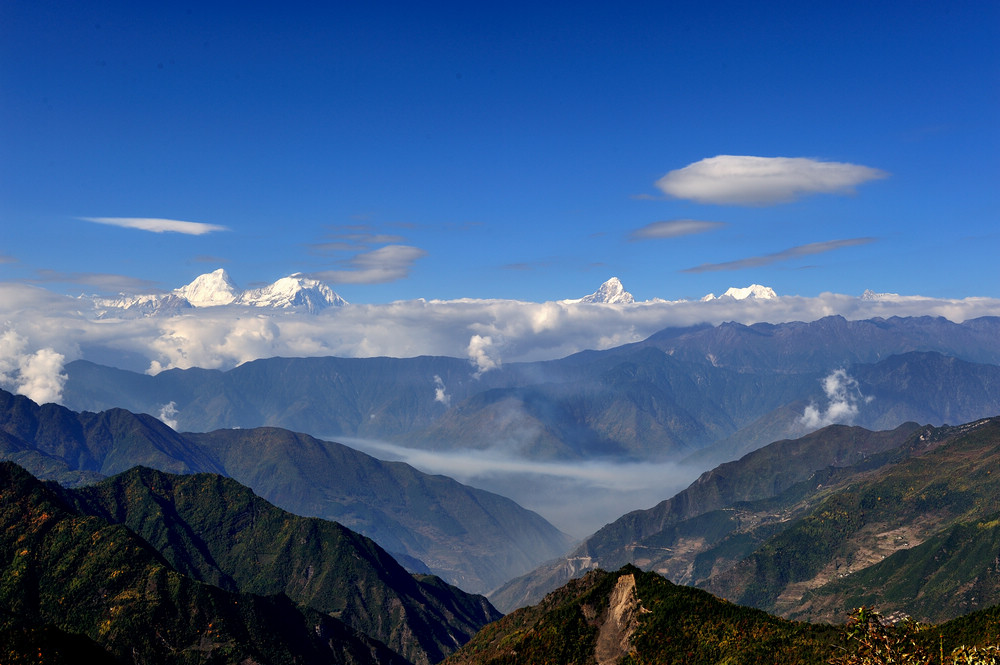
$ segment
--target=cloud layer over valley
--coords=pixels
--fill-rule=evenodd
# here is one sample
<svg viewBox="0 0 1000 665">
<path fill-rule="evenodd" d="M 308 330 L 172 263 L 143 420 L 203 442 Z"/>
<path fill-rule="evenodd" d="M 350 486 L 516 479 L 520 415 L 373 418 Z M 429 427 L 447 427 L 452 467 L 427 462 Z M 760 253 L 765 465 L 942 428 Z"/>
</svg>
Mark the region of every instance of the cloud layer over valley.
<svg viewBox="0 0 1000 665">
<path fill-rule="evenodd" d="M 563 302 L 529 302 L 509 300 L 411 300 L 380 304 L 355 304 L 328 309 L 314 314 L 236 306 L 189 308 L 173 314 L 128 318 L 95 318 L 91 301 L 58 295 L 45 289 L 16 283 L 0 283 L 0 320 L 15 351 L 7 355 L 6 385 L 46 401 L 58 401 L 62 360 L 83 359 L 154 374 L 166 369 L 195 367 L 226 369 L 251 360 L 275 356 L 408 357 L 434 355 L 469 358 L 474 372 L 483 373 L 506 363 L 560 358 L 584 350 L 609 348 L 641 340 L 664 328 L 733 321 L 748 324 L 760 322 L 812 321 L 835 313 L 850 319 L 898 316 L 941 316 L 956 322 L 987 315 L 1000 315 L 1000 300 L 983 298 L 952 300 L 894 296 L 876 300 L 828 293 L 815 297 L 784 296 L 768 300 L 654 301 L 622 305 Z"/>
<path fill-rule="evenodd" d="M 459 450 L 437 451 L 409 448 L 385 442 L 341 437 L 322 437 L 336 440 L 380 459 L 405 462 L 426 473 L 446 475 L 464 483 L 509 497 L 521 505 L 540 514 L 569 535 L 582 538 L 631 510 L 649 507 L 675 494 L 693 481 L 703 469 L 670 462 L 654 463 L 633 463 L 608 460 L 594 460 L 579 462 L 561 462 L 528 460 L 500 447 L 489 450 Z"/>
</svg>

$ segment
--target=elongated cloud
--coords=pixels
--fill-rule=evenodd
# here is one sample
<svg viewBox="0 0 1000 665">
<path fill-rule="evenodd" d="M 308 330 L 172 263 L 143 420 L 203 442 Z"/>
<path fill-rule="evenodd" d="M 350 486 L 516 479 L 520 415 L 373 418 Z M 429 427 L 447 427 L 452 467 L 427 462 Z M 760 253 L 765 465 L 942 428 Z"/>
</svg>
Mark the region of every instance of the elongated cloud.
<svg viewBox="0 0 1000 665">
<path fill-rule="evenodd" d="M 621 463 L 608 460 L 576 462 L 526 460 L 507 447 L 500 445 L 485 450 L 449 449 L 445 452 L 409 448 L 377 440 L 337 437 L 338 441 L 382 459 L 403 461 L 427 473 L 447 475 L 462 482 L 510 497 L 523 506 L 540 513 L 558 527 L 575 536 L 584 537 L 629 511 L 653 505 L 681 490 L 697 477 L 703 469 L 670 462 Z"/>
<path fill-rule="evenodd" d="M 419 248 L 405 245 L 388 245 L 371 251 L 359 254 L 346 261 L 348 268 L 344 270 L 333 270 L 314 273 L 311 276 L 322 281 L 339 284 L 373 284 L 391 282 L 406 278 L 414 262 L 426 255 L 426 251 Z"/>
<path fill-rule="evenodd" d="M 850 193 L 857 185 L 889 176 L 885 171 L 865 166 L 839 162 L 827 162 L 806 158 L 718 155 L 669 172 L 656 182 L 656 186 L 669 196 L 711 204 L 744 205 L 767 205 L 792 201 L 805 195 L 825 193 Z"/>
<path fill-rule="evenodd" d="M 157 233 L 178 233 L 196 236 L 218 231 L 229 231 L 228 227 L 213 224 L 156 218 L 128 218 L 106 217 L 81 217 L 80 220 L 101 224 L 141 230 Z"/>
<path fill-rule="evenodd" d="M 97 289 L 105 293 L 133 293 L 152 292 L 156 290 L 156 282 L 121 275 L 102 273 L 67 273 L 46 269 L 36 270 L 37 278 L 31 281 L 40 283 L 51 282 L 57 282 L 70 283 Z"/>
<path fill-rule="evenodd" d="M 849 319 L 901 316 L 940 316 L 959 322 L 978 317 L 1000 315 L 1000 298 L 935 299 L 916 296 L 895 296 L 871 301 L 852 295 L 825 293 L 815 297 L 785 295 L 769 300 L 655 301 L 597 307 L 563 302 L 529 302 L 509 300 L 411 300 L 380 304 L 352 304 L 305 316 L 300 312 L 260 311 L 249 317 L 245 308 L 225 306 L 187 309 L 168 315 L 116 319 L 96 318 L 99 312 L 89 300 L 56 294 L 44 288 L 13 282 L 0 282 L 0 332 L 8 321 L 27 342 L 18 355 L 49 348 L 71 360 L 82 358 L 151 374 L 165 369 L 197 367 L 227 369 L 256 358 L 331 356 L 351 357 L 440 355 L 477 360 L 472 372 L 501 361 L 508 363 L 559 358 L 587 349 L 605 349 L 641 340 L 664 328 L 731 321 L 749 324 L 760 322 L 811 321 L 837 313 Z"/>
<path fill-rule="evenodd" d="M 720 263 L 702 265 L 682 270 L 687 273 L 696 273 L 717 271 L 736 270 L 759 267 L 792 259 L 798 257 L 823 253 L 847 247 L 862 245 L 875 242 L 875 238 L 866 237 L 860 238 L 833 240 L 807 244 L 794 247 L 775 253 Z"/>
<path fill-rule="evenodd" d="M 671 238 L 703 233 L 727 226 L 727 224 L 720 222 L 703 221 L 687 219 L 663 221 L 654 222 L 631 232 L 628 237 L 630 241 L 636 241 L 652 239 Z"/>
</svg>

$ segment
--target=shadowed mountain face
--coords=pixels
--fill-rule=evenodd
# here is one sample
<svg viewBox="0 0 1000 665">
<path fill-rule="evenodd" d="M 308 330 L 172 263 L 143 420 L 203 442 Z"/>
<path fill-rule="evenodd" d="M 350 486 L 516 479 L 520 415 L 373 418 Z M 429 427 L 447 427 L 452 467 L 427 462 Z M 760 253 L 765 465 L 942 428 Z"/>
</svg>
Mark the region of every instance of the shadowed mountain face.
<svg viewBox="0 0 1000 665">
<path fill-rule="evenodd" d="M 70 508 L 51 490 L 18 466 L 0 462 L 0 602 L 5 610 L 0 620 L 0 638 L 6 643 L 38 642 L 40 635 L 55 635 L 57 644 L 81 646 L 80 659 L 89 651 L 100 662 L 179 664 L 205 660 L 222 663 L 265 662 L 406 664 L 406 659 L 334 618 L 317 611 L 296 606 L 286 596 L 262 596 L 226 590 L 194 580 L 175 571 L 158 551 L 126 527 L 83 514 Z"/>
<path fill-rule="evenodd" d="M 149 416 L 118 409 L 102 413 L 75 413 L 55 405 L 38 406 L 25 398 L 0 391 L 0 456 L 19 462 L 46 479 L 75 484 L 143 465 L 174 473 L 211 472 L 233 477 L 275 504 L 298 514 L 334 519 L 375 539 L 413 568 L 442 575 L 448 582 L 482 593 L 566 550 L 570 539 L 534 513 L 499 495 L 467 487 L 447 478 L 422 474 L 406 464 L 383 462 L 342 445 L 274 428 L 181 435 Z"/>
<path fill-rule="evenodd" d="M 959 426 L 938 428 L 908 424 L 884 433 L 834 425 L 797 440 L 776 442 L 706 473 L 683 492 L 649 510 L 632 512 L 589 537 L 570 556 L 543 566 L 492 594 L 492 601 L 506 610 L 532 602 L 582 570 L 632 563 L 677 581 L 702 587 L 722 597 L 788 617 L 816 621 L 837 621 L 857 605 L 874 605 L 886 612 L 906 613 L 922 621 L 942 621 L 1000 602 L 1000 569 L 996 562 L 1000 505 L 1000 417 Z"/>
<path fill-rule="evenodd" d="M 603 351 L 588 351 L 555 361 L 509 364 L 481 374 L 465 360 L 439 357 L 346 359 L 342 358 L 275 358 L 249 362 L 228 371 L 170 370 L 151 377 L 81 362 L 69 363 L 63 403 L 77 410 L 100 410 L 116 407 L 170 417 L 181 430 L 203 431 L 236 427 L 278 426 L 323 437 L 353 437 L 391 440 L 405 446 L 439 450 L 463 449 L 500 450 L 536 460 L 582 460 L 587 459 L 674 460 L 691 455 L 706 468 L 778 439 L 799 436 L 833 421 L 884 430 L 909 420 L 933 424 L 965 422 L 995 414 L 1000 406 L 995 388 L 1000 382 L 1000 318 L 988 317 L 956 324 L 941 318 L 898 318 L 855 321 L 829 317 L 809 323 L 701 326 L 661 331 L 643 342 Z"/>
<path fill-rule="evenodd" d="M 412 576 L 374 542 L 334 522 L 295 516 L 271 505 L 234 480 L 212 474 L 172 475 L 146 468 L 136 468 L 90 487 L 62 491 L 66 502 L 81 513 L 125 525 L 152 545 L 175 570 L 197 580 L 232 591 L 268 596 L 282 594 L 301 605 L 335 616 L 355 629 L 388 645 L 417 665 L 437 662 L 473 636 L 479 628 L 500 616 L 483 597 L 469 595 L 432 576 Z"/>
</svg>

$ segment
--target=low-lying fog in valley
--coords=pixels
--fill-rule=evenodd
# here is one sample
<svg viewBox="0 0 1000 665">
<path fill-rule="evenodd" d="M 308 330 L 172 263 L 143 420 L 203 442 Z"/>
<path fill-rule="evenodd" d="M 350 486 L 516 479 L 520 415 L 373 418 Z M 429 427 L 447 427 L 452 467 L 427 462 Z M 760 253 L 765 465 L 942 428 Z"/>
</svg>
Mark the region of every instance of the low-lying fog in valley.
<svg viewBox="0 0 1000 665">
<path fill-rule="evenodd" d="M 704 470 L 688 465 L 666 462 L 623 463 L 611 460 L 592 460 L 577 462 L 528 460 L 499 449 L 433 451 L 416 449 L 379 441 L 339 437 L 322 437 L 340 442 L 384 460 L 405 462 L 426 473 L 446 475 L 466 484 L 509 497 L 521 505 L 538 513 L 566 533 L 577 538 L 583 538 L 629 511 L 648 508 L 673 495 L 688 485 Z"/>
</svg>

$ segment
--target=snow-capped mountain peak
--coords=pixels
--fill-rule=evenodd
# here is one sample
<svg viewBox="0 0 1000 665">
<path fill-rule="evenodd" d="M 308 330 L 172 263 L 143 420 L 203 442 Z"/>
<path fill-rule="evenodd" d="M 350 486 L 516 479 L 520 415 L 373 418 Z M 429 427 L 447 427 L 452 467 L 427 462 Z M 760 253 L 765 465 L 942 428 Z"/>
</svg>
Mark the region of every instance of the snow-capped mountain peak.
<svg viewBox="0 0 1000 665">
<path fill-rule="evenodd" d="M 202 307 L 224 305 L 234 302 L 238 294 L 235 286 L 224 269 L 218 269 L 213 272 L 201 275 L 196 278 L 189 284 L 175 290 L 174 294 L 185 299 L 194 307 Z"/>
<path fill-rule="evenodd" d="M 570 303 L 594 303 L 617 304 L 631 304 L 635 302 L 633 295 L 626 291 L 618 277 L 613 277 L 601 285 L 598 291 L 582 298 L 564 301 Z"/>
<path fill-rule="evenodd" d="M 279 280 L 265 287 L 241 291 L 237 289 L 223 268 L 198 276 L 189 284 L 166 294 L 123 296 L 116 298 L 91 297 L 100 318 L 129 318 L 177 312 L 184 309 L 234 305 L 278 309 L 295 308 L 315 312 L 331 306 L 342 306 L 348 303 L 324 283 L 297 273 Z"/>
<path fill-rule="evenodd" d="M 867 288 L 861 295 L 861 300 L 868 301 L 897 300 L 901 297 L 896 293 L 879 293 Z"/>
<path fill-rule="evenodd" d="M 329 306 L 342 306 L 348 303 L 325 283 L 303 276 L 300 272 L 290 276 L 282 278 L 265 287 L 245 291 L 235 300 L 239 304 L 260 307 L 287 308 L 294 307 L 303 307 L 310 311 L 317 311 Z"/>
<path fill-rule="evenodd" d="M 720 296 L 716 296 L 711 293 L 702 298 L 702 301 L 709 301 L 727 297 L 736 300 L 756 299 L 754 300 L 775 299 L 778 297 L 776 293 L 772 288 L 755 284 L 749 286 L 740 288 L 736 287 L 729 288 L 725 293 Z"/>
</svg>

